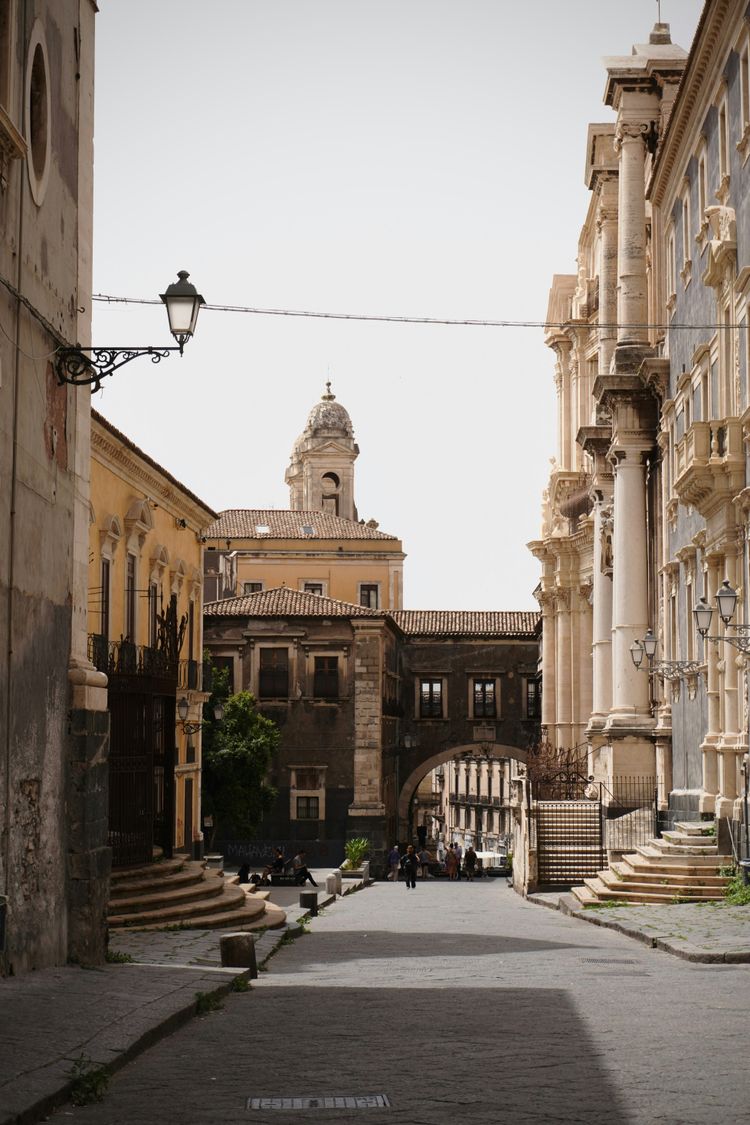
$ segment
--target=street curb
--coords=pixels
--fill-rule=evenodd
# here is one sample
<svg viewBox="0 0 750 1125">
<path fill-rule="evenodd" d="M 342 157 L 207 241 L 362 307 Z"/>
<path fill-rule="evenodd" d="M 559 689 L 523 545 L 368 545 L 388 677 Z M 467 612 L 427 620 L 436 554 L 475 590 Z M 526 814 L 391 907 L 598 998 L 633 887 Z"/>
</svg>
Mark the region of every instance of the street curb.
<svg viewBox="0 0 750 1125">
<path fill-rule="evenodd" d="M 92 1061 L 92 1065 L 112 1076 L 135 1058 L 165 1037 L 173 1033 L 197 1016 L 196 992 L 191 984 L 186 984 L 180 991 L 192 992 L 190 1001 L 176 1009 L 160 1021 L 147 1029 L 107 1062 L 100 1062 L 94 1057 L 97 1053 L 96 1042 L 90 1043 L 87 1051 L 82 1053 Z M 69 1102 L 74 1082 L 69 1078 L 55 1089 L 44 1095 L 20 1111 L 0 1119 L 0 1125 L 34 1125 L 55 1109 Z M 231 993 L 234 980 L 249 978 L 251 969 L 228 969 L 224 972 L 233 974 L 230 979 L 204 991 L 205 996 L 221 998 Z M 63 1058 L 58 1063 L 73 1063 L 75 1058 Z M 127 971 L 128 965 L 124 964 L 122 970 Z"/>
<path fill-rule="evenodd" d="M 643 930 L 618 920 L 607 918 L 586 910 L 575 897 L 569 894 L 561 894 L 556 903 L 532 893 L 526 896 L 529 902 L 558 910 L 567 916 L 581 920 L 591 924 L 616 931 L 651 948 L 659 950 L 693 963 L 720 964 L 737 964 L 750 963 L 750 950 L 732 950 L 711 952 L 692 947 L 679 946 L 670 941 L 667 936 L 646 934 Z"/>
</svg>

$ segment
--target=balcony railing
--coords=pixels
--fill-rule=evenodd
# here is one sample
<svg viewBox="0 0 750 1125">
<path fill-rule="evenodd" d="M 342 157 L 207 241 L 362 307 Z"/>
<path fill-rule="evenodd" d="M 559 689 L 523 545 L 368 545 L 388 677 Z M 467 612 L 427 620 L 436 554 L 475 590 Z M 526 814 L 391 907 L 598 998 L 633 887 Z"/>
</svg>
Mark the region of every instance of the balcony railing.
<svg viewBox="0 0 750 1125">
<path fill-rule="evenodd" d="M 109 676 L 154 676 L 162 678 L 179 679 L 179 670 L 177 665 L 164 651 L 143 645 L 136 645 L 125 639 L 110 643 L 103 635 L 91 634 L 88 640 L 88 656 L 95 668 Z"/>
</svg>

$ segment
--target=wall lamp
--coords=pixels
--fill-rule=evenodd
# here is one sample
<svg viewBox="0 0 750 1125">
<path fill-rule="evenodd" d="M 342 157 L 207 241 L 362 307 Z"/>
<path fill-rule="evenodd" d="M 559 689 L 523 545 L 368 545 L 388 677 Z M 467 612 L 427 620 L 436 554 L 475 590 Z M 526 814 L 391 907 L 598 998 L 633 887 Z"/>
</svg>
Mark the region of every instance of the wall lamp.
<svg viewBox="0 0 750 1125">
<path fill-rule="evenodd" d="M 732 645 L 745 655 L 750 654 L 750 625 L 742 625 L 732 624 L 732 619 L 736 610 L 739 595 L 731 586 L 728 580 L 725 579 L 715 597 L 718 613 L 725 627 L 734 629 L 734 635 L 725 633 L 722 637 L 708 635 L 711 627 L 713 609 L 702 597 L 693 610 L 697 632 L 706 640 L 716 643 L 723 640 Z"/>
<path fill-rule="evenodd" d="M 643 640 L 634 640 L 630 647 L 630 654 L 635 668 L 640 668 L 645 654 L 648 660 L 648 670 L 650 675 L 659 676 L 670 681 L 679 679 L 684 676 L 698 674 L 701 666 L 699 662 L 690 660 L 682 661 L 659 661 L 655 660 L 657 641 L 650 627 Z"/>
<path fill-rule="evenodd" d="M 54 366 L 59 384 L 69 383 L 78 386 L 94 384 L 94 390 L 100 389 L 101 379 L 114 373 L 117 369 L 141 356 L 150 356 L 153 363 L 158 363 L 172 352 L 178 351 L 182 355 L 185 343 L 193 336 L 200 307 L 206 302 L 188 279 L 189 273 L 183 270 L 178 272 L 178 281 L 170 284 L 160 297 L 167 310 L 170 331 L 177 342 L 176 346 L 160 347 L 60 347 L 55 354 Z"/>
<path fill-rule="evenodd" d="M 183 695 L 177 703 L 177 712 L 179 721 L 185 734 L 189 736 L 195 734 L 203 727 L 204 723 L 200 722 L 186 722 L 189 711 L 189 703 L 187 698 Z M 215 722 L 220 723 L 223 721 L 225 710 L 223 703 L 219 701 L 215 704 L 213 709 Z"/>
</svg>

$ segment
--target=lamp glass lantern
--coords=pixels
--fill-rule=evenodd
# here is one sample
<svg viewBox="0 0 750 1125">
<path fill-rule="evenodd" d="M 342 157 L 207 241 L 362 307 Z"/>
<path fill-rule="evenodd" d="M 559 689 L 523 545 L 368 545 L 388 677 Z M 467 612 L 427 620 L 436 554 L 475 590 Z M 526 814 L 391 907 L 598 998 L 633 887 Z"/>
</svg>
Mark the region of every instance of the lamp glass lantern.
<svg viewBox="0 0 750 1125">
<path fill-rule="evenodd" d="M 738 599 L 737 591 L 732 588 L 728 580 L 725 579 L 721 587 L 716 596 L 716 600 L 719 613 L 724 624 L 728 625 L 733 617 L 735 612 Z"/>
<path fill-rule="evenodd" d="M 187 718 L 189 710 L 189 704 L 187 698 L 184 696 L 179 699 L 177 706 L 177 711 L 180 722 L 184 722 Z"/>
<path fill-rule="evenodd" d="M 633 641 L 630 647 L 630 652 L 631 658 L 636 669 L 640 668 L 643 660 L 644 652 L 644 646 L 640 640 L 637 639 Z"/>
<path fill-rule="evenodd" d="M 650 627 L 647 631 L 643 641 L 643 648 L 648 659 L 652 661 L 655 655 L 657 644 L 657 640 Z"/>
<path fill-rule="evenodd" d="M 178 281 L 169 285 L 164 293 L 159 295 L 167 309 L 170 331 L 177 342 L 181 352 L 186 342 L 194 333 L 201 305 L 205 304 L 205 300 L 188 280 L 190 274 L 182 269 L 178 274 Z"/>
<path fill-rule="evenodd" d="M 693 610 L 696 628 L 699 634 L 705 638 L 710 629 L 713 613 L 712 607 L 706 602 L 705 598 L 701 598 L 696 605 Z"/>
<path fill-rule="evenodd" d="M 214 718 L 217 723 L 221 723 L 223 721 L 225 713 L 225 709 L 224 704 L 219 700 L 214 706 L 213 710 Z"/>
</svg>

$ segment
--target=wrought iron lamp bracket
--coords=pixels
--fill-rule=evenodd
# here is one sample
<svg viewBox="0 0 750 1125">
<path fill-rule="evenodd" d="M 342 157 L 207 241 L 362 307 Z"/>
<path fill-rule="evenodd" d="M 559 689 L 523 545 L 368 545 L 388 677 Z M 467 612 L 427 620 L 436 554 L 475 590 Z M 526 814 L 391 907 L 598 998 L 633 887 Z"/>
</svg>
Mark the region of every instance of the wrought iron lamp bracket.
<svg viewBox="0 0 750 1125">
<path fill-rule="evenodd" d="M 94 385 L 94 390 L 100 389 L 101 380 L 133 360 L 142 356 L 150 356 L 152 363 L 158 363 L 172 352 L 183 353 L 185 340 L 181 340 L 177 346 L 130 348 L 108 347 L 86 348 L 79 347 L 59 348 L 55 358 L 55 373 L 60 384 L 68 383 L 79 386 Z"/>
<path fill-rule="evenodd" d="M 205 724 L 201 722 L 194 722 L 180 721 L 180 724 L 186 736 L 191 736 L 199 732 Z"/>
<path fill-rule="evenodd" d="M 654 676 L 660 676 L 669 681 L 677 680 L 685 676 L 698 675 L 701 670 L 701 664 L 697 661 L 653 661 L 649 669 L 650 674 Z"/>
<path fill-rule="evenodd" d="M 715 643 L 724 642 L 728 643 L 734 647 L 744 655 L 750 655 L 750 625 L 734 625 L 730 627 L 736 631 L 734 635 L 726 633 L 722 636 L 706 636 L 703 640 Z"/>
</svg>

